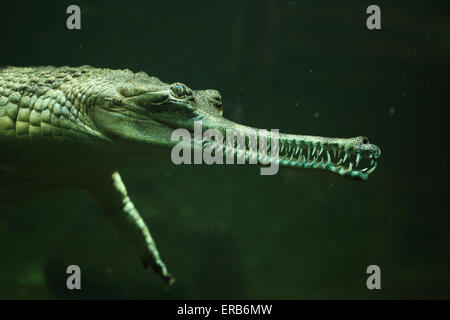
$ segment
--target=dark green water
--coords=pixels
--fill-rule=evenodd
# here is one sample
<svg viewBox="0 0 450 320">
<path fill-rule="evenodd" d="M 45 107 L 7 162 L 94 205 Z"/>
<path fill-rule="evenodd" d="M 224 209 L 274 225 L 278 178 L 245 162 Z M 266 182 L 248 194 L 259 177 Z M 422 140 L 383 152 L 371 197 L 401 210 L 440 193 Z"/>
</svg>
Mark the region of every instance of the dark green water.
<svg viewBox="0 0 450 320">
<path fill-rule="evenodd" d="M 181 81 L 193 88 L 214 88 L 220 90 L 224 103 L 224 116 L 238 122 L 261 128 L 278 128 L 283 132 L 342 137 L 366 135 L 383 150 L 379 166 L 367 183 L 359 183 L 321 172 L 282 170 L 275 176 L 260 176 L 257 166 L 174 166 L 168 158 L 136 164 L 121 171 L 129 192 L 151 229 L 166 263 L 178 280 L 169 291 L 153 273 L 143 269 L 133 249 L 119 237 L 86 192 L 77 189 L 44 196 L 2 210 L 0 217 L 0 298 L 352 298 L 450 298 L 450 224 L 448 174 L 448 91 L 450 36 L 449 3 L 444 1 L 376 1 L 382 11 L 382 30 L 370 31 L 365 27 L 367 3 L 359 1 L 230 1 L 147 1 L 143 2 L 77 1 L 82 10 L 82 31 L 68 31 L 65 26 L 67 1 L 1 2 L 1 30 L 0 65 L 81 65 L 142 70 L 167 82 Z M 82 290 L 75 292 L 65 289 L 66 266 L 78 264 L 82 271 Z M 366 268 L 373 263 L 381 267 L 382 290 L 369 291 L 366 287 Z"/>
</svg>

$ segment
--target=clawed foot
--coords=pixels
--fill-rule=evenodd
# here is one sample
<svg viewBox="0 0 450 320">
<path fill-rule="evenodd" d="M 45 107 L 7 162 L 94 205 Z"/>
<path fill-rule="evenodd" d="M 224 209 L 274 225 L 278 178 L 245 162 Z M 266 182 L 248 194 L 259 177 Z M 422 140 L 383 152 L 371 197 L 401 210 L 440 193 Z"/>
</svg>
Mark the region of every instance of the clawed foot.
<svg viewBox="0 0 450 320">
<path fill-rule="evenodd" d="M 144 268 L 148 269 L 150 267 L 160 276 L 161 276 L 168 286 L 171 286 L 175 281 L 175 279 L 173 275 L 168 272 L 166 267 L 164 263 L 160 260 L 155 262 L 151 259 L 150 258 L 150 263 L 147 258 L 143 258 L 142 261 Z"/>
</svg>

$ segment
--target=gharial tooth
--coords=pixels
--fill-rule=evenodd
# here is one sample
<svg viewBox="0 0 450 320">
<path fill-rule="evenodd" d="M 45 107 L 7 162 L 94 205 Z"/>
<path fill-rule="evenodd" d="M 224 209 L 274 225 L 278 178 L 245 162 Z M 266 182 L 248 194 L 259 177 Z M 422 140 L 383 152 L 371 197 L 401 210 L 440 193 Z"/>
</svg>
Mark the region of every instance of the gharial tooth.
<svg viewBox="0 0 450 320">
<path fill-rule="evenodd" d="M 321 145 L 319 150 L 318 155 L 319 157 L 321 155 L 324 149 L 325 148 Z"/>
<path fill-rule="evenodd" d="M 344 156 L 343 161 L 344 163 L 347 159 L 349 154 L 348 151 L 347 151 Z"/>
<path fill-rule="evenodd" d="M 294 149 L 294 150 L 291 155 L 290 158 L 290 160 L 292 160 L 297 152 L 298 151 Z"/>
<path fill-rule="evenodd" d="M 351 171 L 353 167 L 353 163 L 351 162 L 350 162 L 348 171 L 349 169 Z"/>
<path fill-rule="evenodd" d="M 361 156 L 358 152 L 356 159 L 356 167 L 358 167 L 361 157 Z"/>
<path fill-rule="evenodd" d="M 312 155 L 314 155 L 317 148 L 316 144 L 314 144 L 313 148 Z"/>
<path fill-rule="evenodd" d="M 377 165 L 376 161 L 374 166 L 375 167 L 372 167 L 369 171 L 368 169 L 367 173 L 370 174 L 374 171 L 377 166 Z"/>
<path fill-rule="evenodd" d="M 331 163 L 331 156 L 328 150 L 327 151 L 327 163 Z"/>
<path fill-rule="evenodd" d="M 370 165 L 371 167 L 374 163 L 374 159 L 372 159 L 370 163 Z"/>
</svg>

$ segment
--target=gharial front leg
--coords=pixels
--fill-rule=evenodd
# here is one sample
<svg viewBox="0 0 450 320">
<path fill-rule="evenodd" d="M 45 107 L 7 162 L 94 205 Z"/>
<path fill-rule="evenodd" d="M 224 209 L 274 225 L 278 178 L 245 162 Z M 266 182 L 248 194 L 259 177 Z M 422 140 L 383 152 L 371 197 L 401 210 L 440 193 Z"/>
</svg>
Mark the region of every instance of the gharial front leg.
<svg viewBox="0 0 450 320">
<path fill-rule="evenodd" d="M 106 214 L 121 233 L 137 248 L 145 268 L 151 267 L 158 274 L 170 285 L 175 281 L 174 277 L 168 272 L 164 263 L 161 259 L 158 250 L 147 226 L 127 194 L 126 188 L 118 172 L 114 172 L 113 174 L 106 177 L 98 183 L 90 186 L 89 188 L 94 197 L 99 203 Z"/>
</svg>

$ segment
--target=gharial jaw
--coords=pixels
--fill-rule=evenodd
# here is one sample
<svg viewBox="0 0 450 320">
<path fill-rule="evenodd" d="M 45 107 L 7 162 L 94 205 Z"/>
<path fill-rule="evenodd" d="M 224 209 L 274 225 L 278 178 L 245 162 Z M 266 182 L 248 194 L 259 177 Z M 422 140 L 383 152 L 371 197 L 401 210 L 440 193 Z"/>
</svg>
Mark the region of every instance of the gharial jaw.
<svg viewBox="0 0 450 320">
<path fill-rule="evenodd" d="M 203 135 L 201 141 L 196 144 L 200 145 L 203 152 L 207 149 L 215 155 L 217 151 L 221 151 L 224 159 L 231 154 L 233 158 L 241 156 L 247 163 L 252 163 L 250 159 L 258 161 L 264 160 L 264 164 L 275 163 L 281 167 L 287 167 L 324 170 L 356 180 L 365 181 L 376 168 L 381 152 L 378 146 L 370 143 L 367 137 L 362 136 L 350 138 L 331 138 L 327 137 L 286 134 L 249 127 L 233 122 L 222 117 L 218 118 L 209 115 L 197 117 L 195 121 L 187 121 L 184 127 L 191 133 L 191 138 L 195 140 L 195 123 L 202 125 L 203 131 L 213 129 L 223 137 L 213 138 Z M 164 121 L 166 125 L 171 126 L 175 125 Z M 228 137 L 229 130 L 233 136 Z M 192 148 L 196 147 L 194 142 Z"/>
</svg>

